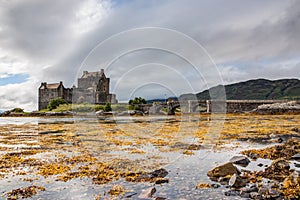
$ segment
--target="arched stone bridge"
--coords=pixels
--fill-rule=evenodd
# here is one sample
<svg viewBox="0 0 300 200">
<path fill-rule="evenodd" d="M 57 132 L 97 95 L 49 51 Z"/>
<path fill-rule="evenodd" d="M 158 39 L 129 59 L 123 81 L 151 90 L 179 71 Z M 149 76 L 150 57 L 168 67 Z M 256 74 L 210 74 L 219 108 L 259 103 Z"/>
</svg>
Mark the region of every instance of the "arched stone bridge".
<svg viewBox="0 0 300 200">
<path fill-rule="evenodd" d="M 219 100 L 188 100 L 184 101 L 175 101 L 164 103 L 143 104 L 139 105 L 139 109 L 144 112 L 148 112 L 151 114 L 158 114 L 164 107 L 167 111 L 168 115 L 175 115 L 175 109 L 180 107 L 182 113 L 192 113 L 199 112 L 200 109 L 203 112 L 212 113 L 210 112 L 217 113 L 223 113 L 228 112 L 226 113 L 245 112 L 250 111 L 256 108 L 260 105 L 267 104 L 280 103 L 289 102 L 286 100 L 229 100 L 223 101 Z"/>
</svg>

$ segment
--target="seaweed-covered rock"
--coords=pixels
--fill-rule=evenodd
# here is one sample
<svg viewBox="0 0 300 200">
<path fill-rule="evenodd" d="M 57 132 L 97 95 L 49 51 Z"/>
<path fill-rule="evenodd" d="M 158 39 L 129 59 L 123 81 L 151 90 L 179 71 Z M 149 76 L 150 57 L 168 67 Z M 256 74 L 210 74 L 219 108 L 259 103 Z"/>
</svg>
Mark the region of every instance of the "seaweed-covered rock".
<svg viewBox="0 0 300 200">
<path fill-rule="evenodd" d="M 270 179 L 277 180 L 281 182 L 282 181 L 288 176 L 289 176 L 290 172 L 290 168 L 289 164 L 286 160 L 282 159 L 278 159 L 274 161 L 273 162 L 269 167 L 267 167 L 263 173 L 263 176 Z"/>
<path fill-rule="evenodd" d="M 232 176 L 230 175 L 236 174 L 240 174 L 240 171 L 230 162 L 227 163 L 222 165 L 214 168 L 215 169 L 210 170 L 207 174 L 211 179 L 212 180 L 216 181 L 221 177 L 225 177 L 229 175 Z"/>
</svg>

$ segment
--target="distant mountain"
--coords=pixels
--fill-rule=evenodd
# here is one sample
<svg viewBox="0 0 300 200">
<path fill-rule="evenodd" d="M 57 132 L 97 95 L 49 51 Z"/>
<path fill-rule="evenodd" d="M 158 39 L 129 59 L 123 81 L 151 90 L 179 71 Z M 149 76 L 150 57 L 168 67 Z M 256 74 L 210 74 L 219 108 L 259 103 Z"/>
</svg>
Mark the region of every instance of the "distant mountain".
<svg viewBox="0 0 300 200">
<path fill-rule="evenodd" d="M 255 80 L 251 80 L 243 82 L 236 83 L 228 85 L 225 85 L 226 97 L 229 100 L 264 100 L 279 99 L 277 100 L 286 99 L 295 99 L 300 100 L 300 80 L 296 79 L 285 79 L 270 81 L 272 80 L 260 79 Z M 204 91 L 196 94 L 198 100 L 206 100 L 210 99 L 209 90 Z M 192 99 L 196 97 L 192 94 L 184 94 L 179 97 L 181 99 Z M 223 86 L 218 86 L 212 88 L 216 91 Z"/>
<path fill-rule="evenodd" d="M 152 104 L 154 102 L 162 102 L 160 103 L 166 102 L 166 99 L 161 99 L 159 98 L 160 99 L 155 99 L 147 100 L 147 104 Z M 178 98 L 176 97 L 168 97 L 167 99 L 171 99 L 175 101 L 178 101 Z"/>
</svg>

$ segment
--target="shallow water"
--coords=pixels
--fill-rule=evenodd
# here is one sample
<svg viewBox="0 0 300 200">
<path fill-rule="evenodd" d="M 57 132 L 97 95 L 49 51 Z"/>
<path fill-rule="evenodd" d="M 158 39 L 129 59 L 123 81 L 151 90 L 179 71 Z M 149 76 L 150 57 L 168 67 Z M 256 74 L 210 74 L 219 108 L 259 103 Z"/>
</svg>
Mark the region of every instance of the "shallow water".
<svg viewBox="0 0 300 200">
<path fill-rule="evenodd" d="M 49 163 L 55 163 L 57 158 L 62 155 L 70 157 L 87 153 L 101 162 L 105 163 L 117 159 L 124 162 L 125 167 L 132 166 L 137 170 L 149 171 L 161 168 L 165 168 L 169 172 L 167 176 L 169 183 L 155 185 L 157 192 L 153 195 L 170 199 L 242 199 L 238 197 L 225 197 L 224 191 L 229 190 L 223 186 L 219 188 L 195 189 L 196 185 L 200 183 L 213 183 L 206 175 L 207 171 L 218 165 L 228 162 L 231 157 L 238 155 L 241 150 L 252 148 L 261 148 L 275 143 L 261 144 L 246 141 L 242 142 L 238 138 L 250 137 L 249 132 L 255 136 L 269 136 L 267 130 L 271 132 L 291 128 L 299 124 L 299 116 L 289 116 L 273 117 L 246 116 L 228 116 L 222 131 L 214 137 L 207 137 L 209 128 L 213 128 L 211 118 L 206 116 L 189 116 L 185 117 L 177 116 L 121 117 L 110 117 L 101 119 L 93 118 L 52 117 L 48 118 L 0 118 L 0 156 L 9 153 L 35 149 L 41 151 L 26 157 Z M 0 171 L 5 176 L 0 181 L 0 199 L 7 199 L 7 191 L 31 185 L 43 186 L 46 190 L 33 195 L 30 199 L 95 199 L 100 193 L 103 199 L 121 199 L 125 196 L 109 196 L 108 191 L 116 184 L 122 185 L 127 193 L 131 192 L 138 193 L 131 198 L 136 199 L 143 189 L 153 187 L 154 183 L 145 182 L 141 183 L 129 182 L 123 178 L 103 184 L 95 184 L 91 179 L 86 177 L 72 179 L 66 182 L 54 180 L 61 174 L 45 177 L 37 174 L 38 167 L 23 165 Z M 263 168 L 257 166 L 258 162 L 268 166 L 271 161 L 259 159 L 256 161 L 252 161 L 246 169 L 259 170 Z M 197 150 L 189 150 L 191 154 L 184 153 L 192 145 L 198 145 L 202 147 Z M 39 134 L 46 131 L 55 131 L 48 134 Z M 71 166 L 71 171 L 76 171 L 76 166 Z M 18 172 L 26 172 L 19 176 Z"/>
</svg>

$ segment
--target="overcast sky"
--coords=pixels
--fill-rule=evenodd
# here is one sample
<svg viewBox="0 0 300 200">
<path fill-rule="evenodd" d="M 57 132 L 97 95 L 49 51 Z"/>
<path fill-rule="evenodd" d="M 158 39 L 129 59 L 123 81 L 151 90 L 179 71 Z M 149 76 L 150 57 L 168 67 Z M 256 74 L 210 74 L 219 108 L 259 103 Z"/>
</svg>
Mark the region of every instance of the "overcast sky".
<svg viewBox="0 0 300 200">
<path fill-rule="evenodd" d="M 169 96 L 178 96 L 183 93 L 199 92 L 214 85 L 232 83 L 244 80 L 260 78 L 274 79 L 289 78 L 300 78 L 300 1 L 294 0 L 250 0 L 246 1 L 234 0 L 197 0 L 193 1 L 177 0 L 106 1 L 94 0 L 54 0 L 50 1 L 30 0 L 0 0 L 0 109 L 4 110 L 19 107 L 29 110 L 37 110 L 37 90 L 41 82 L 45 81 L 51 83 L 62 81 L 67 88 L 77 84 L 76 79 L 81 75 L 83 70 L 95 71 L 104 68 L 107 74 L 111 79 L 111 91 L 117 94 L 117 98 L 123 102 L 135 96 L 141 96 L 148 99 Z"/>
</svg>

